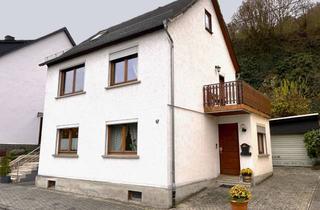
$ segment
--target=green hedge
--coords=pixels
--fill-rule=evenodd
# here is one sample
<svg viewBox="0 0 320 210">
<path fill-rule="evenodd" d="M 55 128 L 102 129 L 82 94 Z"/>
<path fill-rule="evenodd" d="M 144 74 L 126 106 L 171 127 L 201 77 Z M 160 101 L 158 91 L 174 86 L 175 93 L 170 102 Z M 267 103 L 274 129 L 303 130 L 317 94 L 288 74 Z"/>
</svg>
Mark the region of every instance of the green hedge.
<svg viewBox="0 0 320 210">
<path fill-rule="evenodd" d="M 6 156 L 1 158 L 0 165 L 0 176 L 7 176 L 10 172 L 10 165 L 9 167 L 10 161 L 10 155 L 6 155 Z"/>
<path fill-rule="evenodd" d="M 307 132 L 304 136 L 305 148 L 306 146 L 307 152 L 309 157 L 313 159 L 320 158 L 320 129 L 316 130 L 314 130 Z"/>
</svg>

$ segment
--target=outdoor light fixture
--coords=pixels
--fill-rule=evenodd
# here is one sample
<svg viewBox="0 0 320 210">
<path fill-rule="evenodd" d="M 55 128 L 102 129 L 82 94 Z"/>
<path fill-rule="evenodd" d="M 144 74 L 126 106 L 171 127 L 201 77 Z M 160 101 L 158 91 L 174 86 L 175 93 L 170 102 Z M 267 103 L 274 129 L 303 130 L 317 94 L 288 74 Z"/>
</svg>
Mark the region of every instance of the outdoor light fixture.
<svg viewBox="0 0 320 210">
<path fill-rule="evenodd" d="M 215 71 L 218 73 L 220 73 L 221 69 L 222 68 L 218 65 L 215 66 Z"/>
<path fill-rule="evenodd" d="M 241 128 L 242 132 L 246 132 L 247 130 L 247 129 L 245 125 L 246 124 L 241 124 Z"/>
</svg>

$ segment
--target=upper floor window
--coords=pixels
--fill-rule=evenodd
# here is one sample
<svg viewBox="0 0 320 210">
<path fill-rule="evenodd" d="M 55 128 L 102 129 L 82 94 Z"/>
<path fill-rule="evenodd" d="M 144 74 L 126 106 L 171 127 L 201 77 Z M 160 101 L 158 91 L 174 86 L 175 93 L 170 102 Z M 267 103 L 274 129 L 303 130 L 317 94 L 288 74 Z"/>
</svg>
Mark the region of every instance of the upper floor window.
<svg viewBox="0 0 320 210">
<path fill-rule="evenodd" d="M 210 33 L 212 33 L 212 17 L 210 13 L 206 10 L 205 11 L 205 29 Z"/>
<path fill-rule="evenodd" d="M 60 96 L 63 96 L 78 93 L 83 92 L 84 88 L 84 78 L 85 64 L 77 66 L 64 70 L 62 70 L 60 74 Z"/>
<path fill-rule="evenodd" d="M 114 60 L 111 61 L 111 73 L 110 84 L 111 86 L 130 82 L 137 81 L 137 76 L 138 58 L 138 54 L 135 54 L 128 56 Z"/>
<path fill-rule="evenodd" d="M 260 126 L 257 126 L 257 133 L 258 145 L 258 149 L 259 155 L 267 155 L 267 148 L 266 135 L 265 128 Z"/>
<path fill-rule="evenodd" d="M 137 123 L 131 123 L 127 124 L 113 125 L 108 125 L 108 154 L 121 154 L 136 155 L 137 153 Z"/>
<path fill-rule="evenodd" d="M 78 128 L 67 128 L 65 129 L 59 129 L 58 132 L 58 153 L 61 154 L 61 153 L 64 154 L 64 153 L 69 154 L 75 154 L 77 153 L 78 143 Z"/>
</svg>

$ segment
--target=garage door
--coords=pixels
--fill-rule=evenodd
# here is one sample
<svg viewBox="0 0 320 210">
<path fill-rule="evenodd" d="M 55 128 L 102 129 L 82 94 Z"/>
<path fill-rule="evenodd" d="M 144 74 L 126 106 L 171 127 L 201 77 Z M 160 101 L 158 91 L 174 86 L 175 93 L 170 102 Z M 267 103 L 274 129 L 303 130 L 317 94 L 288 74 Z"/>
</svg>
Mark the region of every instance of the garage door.
<svg viewBox="0 0 320 210">
<path fill-rule="evenodd" d="M 273 165 L 278 166 L 311 166 L 312 162 L 307 155 L 306 148 L 305 150 L 304 144 L 304 140 L 303 135 L 275 135 L 277 136 L 272 136 L 271 143 L 272 141 L 272 147 Z"/>
</svg>

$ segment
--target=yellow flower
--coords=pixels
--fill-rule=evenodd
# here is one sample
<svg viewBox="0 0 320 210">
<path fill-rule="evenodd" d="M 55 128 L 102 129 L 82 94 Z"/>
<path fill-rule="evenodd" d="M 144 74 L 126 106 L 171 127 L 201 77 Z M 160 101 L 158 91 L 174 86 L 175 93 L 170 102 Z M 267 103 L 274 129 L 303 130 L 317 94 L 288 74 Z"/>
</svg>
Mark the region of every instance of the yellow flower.
<svg viewBox="0 0 320 210">
<path fill-rule="evenodd" d="M 241 185 L 236 185 L 230 189 L 229 194 L 231 199 L 238 202 L 243 202 L 249 200 L 251 197 L 252 196 L 251 193 L 245 186 Z"/>
<path fill-rule="evenodd" d="M 252 169 L 248 168 L 244 169 L 243 168 L 240 172 L 241 175 L 246 176 L 252 176 L 253 172 Z"/>
</svg>

